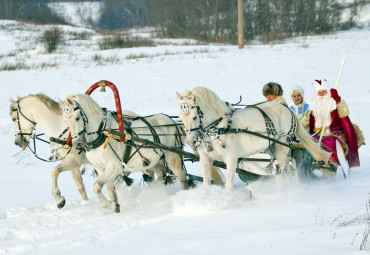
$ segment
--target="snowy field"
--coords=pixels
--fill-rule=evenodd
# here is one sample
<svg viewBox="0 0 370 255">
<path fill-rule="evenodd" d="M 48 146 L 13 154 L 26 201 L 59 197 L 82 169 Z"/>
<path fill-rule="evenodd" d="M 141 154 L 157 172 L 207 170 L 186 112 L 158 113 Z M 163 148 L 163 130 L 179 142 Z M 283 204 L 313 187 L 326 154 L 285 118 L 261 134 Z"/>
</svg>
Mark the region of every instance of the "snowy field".
<svg viewBox="0 0 370 255">
<path fill-rule="evenodd" d="M 28 150 L 24 151 L 14 145 L 14 134 L 9 112 L 9 98 L 34 93 L 44 93 L 56 100 L 65 98 L 68 93 L 83 93 L 94 83 L 105 78 L 118 86 L 123 108 L 133 110 L 142 115 L 161 112 L 176 115 L 179 108 L 174 94 L 202 85 L 212 89 L 225 101 L 236 102 L 241 94 L 246 105 L 264 101 L 261 90 L 265 83 L 275 81 L 283 85 L 285 97 L 289 99 L 289 88 L 298 83 L 305 88 L 305 100 L 311 102 L 313 90 L 310 84 L 315 79 L 327 78 L 331 84 L 335 84 L 343 56 L 348 54 L 338 88 L 339 94 L 348 103 L 352 121 L 360 126 L 367 140 L 370 134 L 370 120 L 368 112 L 370 101 L 370 29 L 356 30 L 328 35 L 297 38 L 274 45 L 250 45 L 239 51 L 236 46 L 218 45 L 182 45 L 178 39 L 171 45 L 143 48 L 121 49 L 99 51 L 97 44 L 99 37 L 95 32 L 81 28 L 61 27 L 63 31 L 92 33 L 89 39 L 77 42 L 69 40 L 53 54 L 45 54 L 42 45 L 35 39 L 44 27 L 8 21 L 0 21 L 0 65 L 23 63 L 28 68 L 0 72 L 0 155 L 2 164 L 0 168 L 0 254 L 91 254 L 308 254 L 365 254 L 370 251 L 370 242 L 360 251 L 369 218 L 368 206 L 370 202 L 370 153 L 366 145 L 360 149 L 361 166 L 345 180 L 340 174 L 334 182 L 298 183 L 286 181 L 283 185 L 272 182 L 256 182 L 247 187 L 253 190 L 254 197 L 249 199 L 246 185 L 236 177 L 236 191 L 230 192 L 216 186 L 204 191 L 201 185 L 192 190 L 181 191 L 178 184 L 171 186 L 153 185 L 143 186 L 140 175 L 134 175 L 135 181 L 132 187 L 121 186 L 117 187 L 122 212 L 118 214 L 102 209 L 92 189 L 94 178 L 89 170 L 83 177 L 90 200 L 83 202 L 69 173 L 61 173 L 59 180 L 60 189 L 67 201 L 64 209 L 58 209 L 51 194 L 51 170 L 56 163 L 47 163 L 37 160 Z M 112 92 L 102 93 L 95 91 L 92 95 L 102 106 L 114 109 Z M 188 163 L 187 168 L 190 173 L 200 175 L 199 165 Z M 40 146 L 40 156 L 48 157 L 48 146 Z M 96 55 L 102 56 L 102 62 L 92 61 Z"/>
</svg>

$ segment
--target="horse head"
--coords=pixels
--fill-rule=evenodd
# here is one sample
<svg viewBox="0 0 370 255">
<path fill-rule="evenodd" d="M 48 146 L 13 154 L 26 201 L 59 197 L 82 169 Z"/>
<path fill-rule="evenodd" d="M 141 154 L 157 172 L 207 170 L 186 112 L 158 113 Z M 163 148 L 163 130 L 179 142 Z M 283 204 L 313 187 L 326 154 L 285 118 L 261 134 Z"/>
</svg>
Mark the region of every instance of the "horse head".
<svg viewBox="0 0 370 255">
<path fill-rule="evenodd" d="M 14 128 L 15 140 L 15 144 L 20 147 L 24 150 L 28 145 L 30 141 L 30 140 L 34 135 L 34 131 L 36 123 L 33 120 L 31 115 L 30 117 L 26 106 L 21 107 L 20 104 L 21 100 L 22 99 L 17 96 L 17 101 L 14 101 L 11 97 L 10 100 L 10 114 L 12 118 Z"/>
<path fill-rule="evenodd" d="M 63 118 L 66 122 L 70 130 L 72 139 L 72 144 L 78 147 L 83 147 L 86 143 L 86 130 L 87 118 L 79 104 L 71 98 L 74 96 L 68 96 L 65 101 L 59 101 L 59 105 L 63 111 Z"/>
<path fill-rule="evenodd" d="M 180 105 L 179 117 L 181 121 L 182 121 L 184 125 L 184 129 L 187 137 L 187 142 L 191 147 L 195 147 L 199 141 L 198 140 L 199 135 L 201 130 L 202 113 L 199 107 L 196 103 L 196 97 L 190 91 L 181 96 L 177 91 L 176 96 L 177 100 Z"/>
</svg>

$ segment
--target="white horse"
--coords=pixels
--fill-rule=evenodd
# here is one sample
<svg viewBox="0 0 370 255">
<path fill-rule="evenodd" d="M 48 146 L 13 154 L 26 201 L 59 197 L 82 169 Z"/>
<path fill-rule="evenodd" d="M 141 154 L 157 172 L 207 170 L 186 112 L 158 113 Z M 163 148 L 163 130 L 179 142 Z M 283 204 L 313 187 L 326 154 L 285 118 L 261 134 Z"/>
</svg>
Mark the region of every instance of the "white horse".
<svg viewBox="0 0 370 255">
<path fill-rule="evenodd" d="M 177 178 L 182 189 L 187 188 L 187 177 L 182 165 L 182 157 L 175 153 L 154 148 L 150 148 L 137 143 L 132 145 L 111 139 L 106 147 L 102 145 L 97 146 L 93 146 L 101 135 L 101 123 L 106 122 L 105 114 L 97 103 L 89 96 L 83 94 L 69 95 L 64 102 L 59 103 L 64 112 L 63 115 L 72 133 L 72 143 L 78 147 L 87 145 L 92 146 L 86 153 L 87 158 L 100 175 L 94 184 L 94 191 L 97 195 L 102 206 L 117 212 L 121 211 L 116 197 L 112 197 L 111 201 L 106 198 L 102 192 L 102 188 L 107 181 L 125 172 L 142 171 L 149 169 L 164 169 L 166 165 L 171 169 Z M 128 128 L 135 134 L 149 140 L 158 142 L 164 145 L 171 146 L 182 146 L 184 141 L 184 136 L 182 136 L 178 126 L 174 124 L 173 120 L 167 116 L 162 114 L 155 115 L 131 121 L 131 126 Z M 112 119 L 109 125 L 111 129 L 118 129 L 118 122 Z M 154 134 L 161 134 L 164 136 L 157 136 Z"/>
<path fill-rule="evenodd" d="M 66 132 L 67 126 L 62 117 L 62 110 L 57 102 L 46 96 L 41 94 L 31 95 L 21 98 L 17 97 L 17 102 L 10 98 L 11 107 L 10 112 L 14 124 L 15 144 L 24 149 L 28 146 L 31 137 L 33 137 L 36 124 L 38 124 L 45 133 L 46 137 L 52 137 L 67 138 L 69 132 Z M 73 151 L 64 147 L 60 147 L 52 151 L 55 160 L 62 160 L 53 170 L 51 175 L 52 179 L 52 194 L 54 197 L 58 208 L 62 208 L 65 204 L 65 198 L 61 194 L 58 184 L 58 177 L 61 172 L 66 171 L 70 171 L 80 194 L 83 200 L 88 200 L 88 196 L 87 196 L 81 175 L 80 169 L 81 165 L 89 163 L 84 152 L 80 153 L 77 150 Z"/>
<path fill-rule="evenodd" d="M 30 139 L 34 134 L 35 127 L 38 123 L 48 138 L 53 137 L 61 139 L 66 139 L 69 133 L 68 127 L 62 116 L 62 110 L 57 102 L 42 94 L 32 95 L 21 98 L 17 97 L 17 102 L 10 98 L 11 108 L 10 112 L 13 120 L 15 137 L 15 144 L 24 149 L 29 145 Z M 61 194 L 58 184 L 58 177 L 61 172 L 69 170 L 73 178 L 81 195 L 83 200 L 88 200 L 81 174 L 80 167 L 85 164 L 90 164 L 86 157 L 85 152 L 76 150 L 56 144 L 52 144 L 52 149 L 50 159 L 52 161 L 62 161 L 52 170 L 52 193 L 56 201 L 58 209 L 64 207 L 65 203 L 65 199 Z M 115 197 L 115 189 L 113 179 L 107 183 L 107 191 L 111 197 Z M 126 109 L 122 114 L 128 119 L 136 117 L 137 114 Z M 147 173 L 151 178 L 153 174 L 151 171 Z"/>
<path fill-rule="evenodd" d="M 288 108 L 278 103 L 270 102 L 259 104 L 258 106 L 262 111 L 254 107 L 239 109 L 233 112 L 215 93 L 208 89 L 203 87 L 198 87 L 190 91 L 188 91 L 181 95 L 176 93 L 177 99 L 181 107 L 179 116 L 184 124 L 187 135 L 187 143 L 191 146 L 196 147 L 200 157 L 200 165 L 203 177 L 204 186 L 208 186 L 210 182 L 210 170 L 214 160 L 224 161 L 227 166 L 227 171 L 226 188 L 230 189 L 234 188 L 234 178 L 239 159 L 253 155 L 269 148 L 272 142 L 266 138 L 246 133 L 252 131 L 268 137 L 267 131 L 273 132 L 271 122 L 268 124 L 269 128 L 266 128 L 266 118 L 263 116 L 265 112 L 272 122 L 276 132 L 273 137 L 278 141 L 287 144 L 288 140 L 287 136 L 282 134 L 295 135 L 316 160 L 322 160 L 327 163 L 330 155 L 320 148 L 319 144 L 313 141 L 301 124 Z M 277 164 L 283 172 L 287 164 L 287 155 L 290 148 L 275 142 L 276 156 Z"/>
</svg>

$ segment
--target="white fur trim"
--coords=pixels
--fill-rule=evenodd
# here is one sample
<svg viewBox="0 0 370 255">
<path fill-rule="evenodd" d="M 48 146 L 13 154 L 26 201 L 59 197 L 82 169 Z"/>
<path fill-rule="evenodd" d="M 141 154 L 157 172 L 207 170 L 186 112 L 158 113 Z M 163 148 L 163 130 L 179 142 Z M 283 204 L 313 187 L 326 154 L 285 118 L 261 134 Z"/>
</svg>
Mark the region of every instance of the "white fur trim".
<svg viewBox="0 0 370 255">
<path fill-rule="evenodd" d="M 315 91 L 325 90 L 329 90 L 330 86 L 329 87 L 329 83 L 326 79 L 322 79 L 320 80 L 315 80 L 312 85 L 314 86 Z"/>
<path fill-rule="evenodd" d="M 313 101 L 310 107 L 311 110 L 315 118 L 315 128 L 320 128 L 323 126 L 328 127 L 331 123 L 331 118 L 327 118 L 328 111 L 330 106 L 330 112 L 331 112 L 336 109 L 336 105 L 335 101 L 331 98 L 330 91 L 325 96 L 321 97 L 317 96 L 317 95 L 313 97 Z M 327 121 L 324 123 L 325 119 Z"/>
<path fill-rule="evenodd" d="M 299 92 L 303 99 L 304 97 L 304 91 L 303 87 L 300 86 L 300 85 L 296 85 L 292 87 L 291 90 L 291 96 L 292 96 L 294 92 Z"/>
</svg>

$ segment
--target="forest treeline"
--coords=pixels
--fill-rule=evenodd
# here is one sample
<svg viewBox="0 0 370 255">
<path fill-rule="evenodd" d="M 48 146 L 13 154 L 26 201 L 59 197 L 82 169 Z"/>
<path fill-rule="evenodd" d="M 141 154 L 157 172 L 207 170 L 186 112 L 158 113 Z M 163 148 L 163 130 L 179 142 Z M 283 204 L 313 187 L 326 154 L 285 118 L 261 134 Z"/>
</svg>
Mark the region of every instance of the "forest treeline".
<svg viewBox="0 0 370 255">
<path fill-rule="evenodd" d="M 210 42 L 237 43 L 237 0 L 101 0 L 102 4 L 100 20 L 92 26 L 98 30 L 111 30 L 141 26 L 157 26 L 162 36 L 176 38 L 192 38 Z M 337 30 L 349 29 L 356 25 L 355 21 L 360 10 L 366 5 L 370 4 L 370 0 L 354 0 L 350 1 L 334 0 L 243 0 L 244 36 L 245 41 L 260 40 L 266 42 L 295 36 L 326 33 Z M 64 22 L 58 17 L 47 7 L 48 0 L 0 0 L 0 18 L 27 20 L 38 22 L 53 23 Z"/>
<path fill-rule="evenodd" d="M 55 14 L 48 6 L 49 0 L 0 0 L 0 19 L 5 19 L 18 20 L 29 21 L 46 24 L 49 23 L 63 23 L 61 24 L 67 23 L 63 19 Z"/>
</svg>

